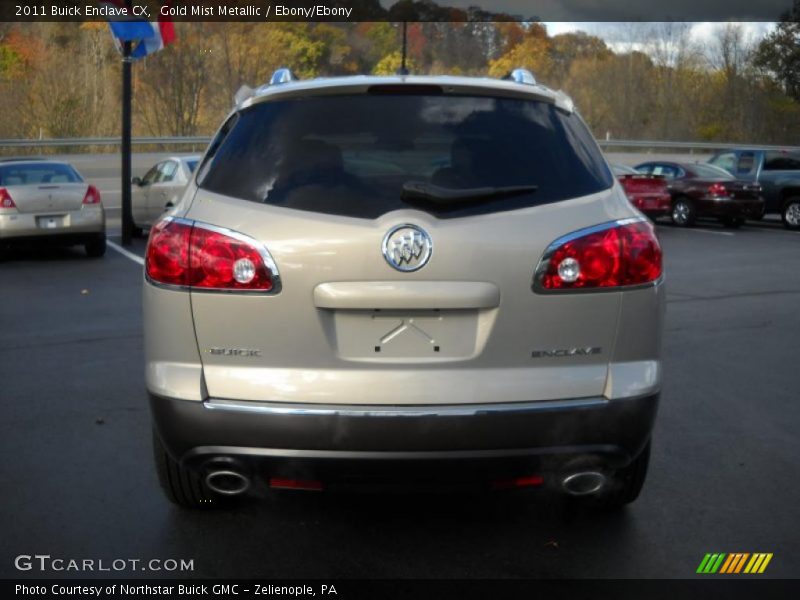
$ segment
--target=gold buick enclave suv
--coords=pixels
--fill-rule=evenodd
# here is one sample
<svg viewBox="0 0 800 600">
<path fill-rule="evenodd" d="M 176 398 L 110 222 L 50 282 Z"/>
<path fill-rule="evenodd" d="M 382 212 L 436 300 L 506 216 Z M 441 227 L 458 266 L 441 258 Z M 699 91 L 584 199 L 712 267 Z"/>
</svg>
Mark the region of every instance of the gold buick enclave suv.
<svg viewBox="0 0 800 600">
<path fill-rule="evenodd" d="M 179 204 L 152 228 L 146 254 L 144 297 L 146 376 L 154 422 L 155 462 L 169 500 L 187 507 L 214 506 L 225 498 L 277 488 L 328 489 L 363 483 L 524 487 L 545 485 L 607 507 L 634 501 L 644 481 L 661 380 L 660 346 L 664 304 L 661 251 L 652 225 L 630 204 L 568 96 L 538 84 L 521 69 L 502 79 L 409 76 L 336 78 L 299 81 L 282 69 L 269 85 L 237 94 L 238 103 L 210 144 Z"/>
</svg>

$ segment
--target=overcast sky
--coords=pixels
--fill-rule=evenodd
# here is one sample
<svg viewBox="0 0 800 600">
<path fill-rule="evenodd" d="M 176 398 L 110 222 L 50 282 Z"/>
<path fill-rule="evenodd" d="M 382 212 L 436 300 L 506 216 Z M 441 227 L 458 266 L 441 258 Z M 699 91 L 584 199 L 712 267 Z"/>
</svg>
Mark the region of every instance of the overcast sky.
<svg viewBox="0 0 800 600">
<path fill-rule="evenodd" d="M 693 22 L 714 20 L 721 21 L 735 20 L 744 21 L 777 21 L 781 14 L 791 9 L 792 0 L 435 0 L 437 4 L 464 8 L 476 5 L 494 12 L 503 12 L 528 18 L 536 17 L 543 21 L 686 21 Z M 397 0 L 379 0 L 385 8 L 394 5 Z"/>
<path fill-rule="evenodd" d="M 626 45 L 639 42 L 636 38 L 636 27 L 644 24 L 618 23 L 610 23 L 568 22 L 559 21 L 555 22 L 545 22 L 548 32 L 551 36 L 574 31 L 582 31 L 602 38 L 611 47 L 616 50 L 624 49 Z M 711 43 L 720 29 L 725 27 L 728 23 L 712 22 L 697 22 L 689 24 L 691 41 L 701 44 Z M 737 24 L 744 29 L 746 36 L 753 40 L 758 40 L 775 28 L 775 23 L 757 22 L 745 22 Z"/>
</svg>

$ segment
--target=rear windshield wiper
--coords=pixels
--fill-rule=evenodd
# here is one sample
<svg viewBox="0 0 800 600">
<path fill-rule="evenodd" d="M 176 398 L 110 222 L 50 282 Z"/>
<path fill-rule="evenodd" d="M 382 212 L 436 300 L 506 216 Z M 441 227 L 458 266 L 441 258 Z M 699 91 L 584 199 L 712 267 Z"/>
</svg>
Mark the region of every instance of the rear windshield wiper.
<svg viewBox="0 0 800 600">
<path fill-rule="evenodd" d="M 402 186 L 401 198 L 405 203 L 412 204 L 419 203 L 430 204 L 443 208 L 447 207 L 454 208 L 465 204 L 491 201 L 500 198 L 535 192 L 539 189 L 537 185 L 523 185 L 498 187 L 448 188 L 421 181 L 408 181 Z"/>
</svg>

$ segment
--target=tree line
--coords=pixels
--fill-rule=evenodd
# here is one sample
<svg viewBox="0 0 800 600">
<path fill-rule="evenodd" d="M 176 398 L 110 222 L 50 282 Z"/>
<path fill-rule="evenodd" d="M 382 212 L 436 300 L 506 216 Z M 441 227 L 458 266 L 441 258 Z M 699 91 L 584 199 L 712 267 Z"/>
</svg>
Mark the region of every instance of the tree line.
<svg viewBox="0 0 800 600">
<path fill-rule="evenodd" d="M 794 8 L 771 34 L 760 40 L 751 40 L 742 25 L 728 24 L 704 45 L 693 41 L 688 23 L 630 24 L 625 41 L 611 47 L 600 38 L 579 32 L 550 36 L 543 24 L 510 22 L 458 22 L 408 23 L 408 66 L 413 73 L 501 77 L 517 66 L 531 69 L 543 84 L 567 91 L 598 138 L 800 144 L 800 0 L 795 0 Z M 176 23 L 177 42 L 134 66 L 134 136 L 186 136 L 211 134 L 231 108 L 234 94 L 243 83 L 254 87 L 267 81 L 276 68 L 289 65 L 300 78 L 368 73 L 393 74 L 400 67 L 401 24 L 385 22 L 341 23 Z M 83 137 L 119 135 L 120 57 L 105 23 L 3 23 L 0 32 L 0 138 Z"/>
</svg>

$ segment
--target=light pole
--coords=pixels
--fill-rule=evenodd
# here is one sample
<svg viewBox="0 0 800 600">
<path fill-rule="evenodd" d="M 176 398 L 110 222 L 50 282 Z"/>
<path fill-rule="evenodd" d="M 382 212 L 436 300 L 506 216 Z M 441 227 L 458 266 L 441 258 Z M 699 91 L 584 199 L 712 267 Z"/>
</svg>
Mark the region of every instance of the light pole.
<svg viewBox="0 0 800 600">
<path fill-rule="evenodd" d="M 131 159 L 131 124 L 132 118 L 131 114 L 132 102 L 132 41 L 123 41 L 122 46 L 122 120 L 121 143 L 122 214 L 121 218 L 122 232 L 122 246 L 131 246 L 133 231 L 131 189 L 132 170 Z M 128 11 L 132 12 L 132 0 L 125 0 Z"/>
<path fill-rule="evenodd" d="M 131 245 L 133 229 L 131 202 L 131 182 L 132 176 L 131 153 L 131 116 L 132 94 L 132 60 L 131 56 L 132 46 L 132 41 L 124 41 L 122 45 L 122 126 L 121 139 L 122 219 L 122 245 L 127 246 Z"/>
</svg>

